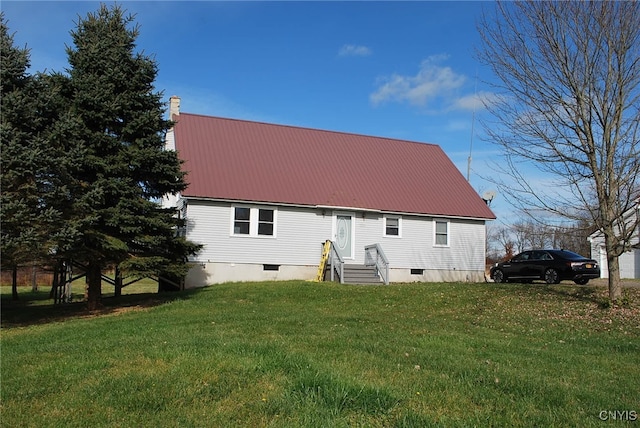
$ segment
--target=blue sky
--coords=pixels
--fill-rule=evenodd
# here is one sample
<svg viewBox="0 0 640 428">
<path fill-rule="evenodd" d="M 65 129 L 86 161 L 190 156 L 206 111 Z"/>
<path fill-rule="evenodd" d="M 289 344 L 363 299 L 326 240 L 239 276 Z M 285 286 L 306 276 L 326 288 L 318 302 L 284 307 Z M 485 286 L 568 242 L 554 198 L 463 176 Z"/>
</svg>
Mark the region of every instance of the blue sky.
<svg viewBox="0 0 640 428">
<path fill-rule="evenodd" d="M 472 145 L 471 184 L 480 194 L 495 187 L 483 178 L 492 174 L 490 162 L 499 156 L 497 148 L 485 141 L 479 121 L 487 114 L 476 100 L 478 95 L 491 93 L 487 84 L 492 78 L 489 70 L 478 62 L 473 51 L 481 45 L 475 25 L 483 10 L 492 10 L 491 2 L 239 2 L 126 1 L 118 3 L 135 16 L 141 30 L 137 48 L 155 57 L 160 70 L 155 86 L 166 96 L 179 95 L 183 112 L 236 118 L 433 143 L 439 144 L 466 177 L 467 159 Z M 65 47 L 71 43 L 70 33 L 78 17 L 98 9 L 98 2 L 52 2 L 2 1 L 2 8 L 16 44 L 31 49 L 32 71 L 63 71 L 68 66 Z M 491 207 L 502 220 L 510 216 L 510 207 L 498 195 Z"/>
</svg>

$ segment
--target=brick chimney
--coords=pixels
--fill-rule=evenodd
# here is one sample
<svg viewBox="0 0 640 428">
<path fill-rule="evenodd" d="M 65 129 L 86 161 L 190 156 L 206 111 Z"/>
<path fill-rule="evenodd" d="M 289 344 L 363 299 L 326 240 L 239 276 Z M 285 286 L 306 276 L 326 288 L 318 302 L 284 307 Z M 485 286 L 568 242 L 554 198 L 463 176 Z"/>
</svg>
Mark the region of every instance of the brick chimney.
<svg viewBox="0 0 640 428">
<path fill-rule="evenodd" d="M 170 97 L 170 104 L 169 119 L 173 121 L 177 120 L 178 115 L 179 117 L 180 111 L 180 97 L 174 95 Z"/>
</svg>

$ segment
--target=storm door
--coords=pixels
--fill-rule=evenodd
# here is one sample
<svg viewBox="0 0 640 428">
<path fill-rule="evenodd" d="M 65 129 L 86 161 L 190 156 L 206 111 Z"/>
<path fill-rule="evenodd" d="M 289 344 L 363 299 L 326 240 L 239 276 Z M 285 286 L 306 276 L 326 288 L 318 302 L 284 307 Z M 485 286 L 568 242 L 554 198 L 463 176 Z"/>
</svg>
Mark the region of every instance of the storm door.
<svg viewBox="0 0 640 428">
<path fill-rule="evenodd" d="M 334 236 L 334 240 L 337 251 L 343 259 L 353 259 L 354 232 L 353 227 L 353 214 L 335 214 Z"/>
</svg>

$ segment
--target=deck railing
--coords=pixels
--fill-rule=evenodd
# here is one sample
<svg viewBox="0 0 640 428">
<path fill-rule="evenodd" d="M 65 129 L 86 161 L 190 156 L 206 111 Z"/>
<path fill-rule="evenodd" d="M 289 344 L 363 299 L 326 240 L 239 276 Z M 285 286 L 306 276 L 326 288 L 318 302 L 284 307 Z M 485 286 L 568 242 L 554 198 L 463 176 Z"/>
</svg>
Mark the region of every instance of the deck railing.
<svg viewBox="0 0 640 428">
<path fill-rule="evenodd" d="M 335 244 L 332 240 L 331 244 L 331 248 L 329 260 L 330 264 L 330 275 L 331 281 L 335 281 L 335 275 L 337 274 L 339 278 L 339 283 L 344 283 L 344 261 L 336 249 Z"/>
<path fill-rule="evenodd" d="M 372 244 L 365 247 L 365 265 L 370 266 L 375 266 L 378 273 L 386 286 L 389 284 L 389 262 L 380 245 L 376 243 L 377 244 Z"/>
</svg>

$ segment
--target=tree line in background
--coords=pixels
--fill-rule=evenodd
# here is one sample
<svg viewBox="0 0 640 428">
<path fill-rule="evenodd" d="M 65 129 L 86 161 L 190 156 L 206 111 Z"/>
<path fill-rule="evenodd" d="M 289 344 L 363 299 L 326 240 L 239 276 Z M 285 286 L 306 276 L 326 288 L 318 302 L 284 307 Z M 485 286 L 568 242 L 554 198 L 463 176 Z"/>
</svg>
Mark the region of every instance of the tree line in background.
<svg viewBox="0 0 640 428">
<path fill-rule="evenodd" d="M 86 294 L 89 310 L 100 306 L 102 273 L 112 267 L 139 277 L 153 275 L 178 280 L 187 273 L 187 257 L 200 247 L 176 235 L 175 230 L 183 225 L 172 209 L 163 208 L 159 202 L 164 195 L 177 193 L 186 187 L 180 161 L 174 151 L 164 151 L 164 137 L 172 122 L 163 119 L 165 111 L 161 92 L 155 91 L 154 82 L 158 72 L 156 62 L 150 57 L 136 51 L 136 39 L 140 30 L 120 6 L 108 7 L 102 4 L 98 11 L 78 20 L 76 29 L 72 31 L 73 46 L 67 48 L 69 67 L 65 73 L 58 72 L 29 74 L 29 50 L 15 46 L 5 18 L 1 16 L 1 108 L 0 112 L 1 172 L 1 235 L 2 269 L 15 271 L 18 267 L 37 263 L 62 271 L 64 264 L 77 263 L 86 273 Z"/>
<path fill-rule="evenodd" d="M 551 248 L 569 250 L 590 258 L 591 248 L 587 237 L 597 229 L 585 219 L 569 226 L 563 226 L 551 225 L 531 220 L 521 220 L 511 225 L 501 224 L 490 224 L 487 228 L 487 262 L 492 263 L 505 260 L 525 250 Z"/>
</svg>

